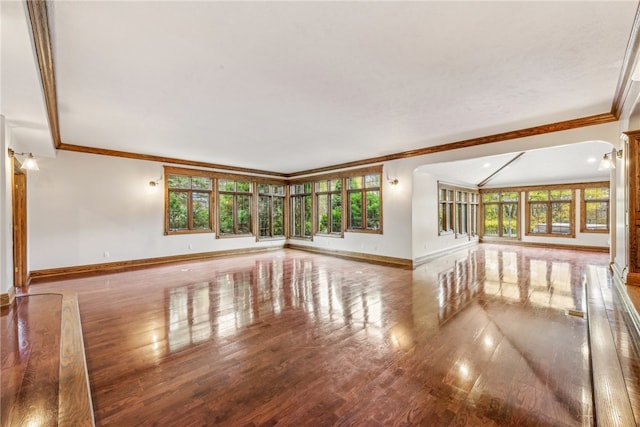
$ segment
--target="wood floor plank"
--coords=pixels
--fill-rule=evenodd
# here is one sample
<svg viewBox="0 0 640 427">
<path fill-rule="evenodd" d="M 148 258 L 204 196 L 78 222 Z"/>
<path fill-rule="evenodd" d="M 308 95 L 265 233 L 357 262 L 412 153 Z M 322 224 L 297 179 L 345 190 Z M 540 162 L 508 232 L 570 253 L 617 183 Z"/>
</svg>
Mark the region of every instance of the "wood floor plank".
<svg viewBox="0 0 640 427">
<path fill-rule="evenodd" d="M 586 318 L 567 316 L 567 310 L 586 311 L 584 275 L 588 267 L 609 275 L 607 254 L 494 245 L 482 245 L 426 263 L 414 271 L 350 261 L 306 252 L 287 250 L 160 267 L 151 269 L 34 285 L 34 291 L 77 291 L 82 322 L 96 425 L 111 426 L 146 425 L 324 425 L 473 426 L 594 425 Z"/>
</svg>

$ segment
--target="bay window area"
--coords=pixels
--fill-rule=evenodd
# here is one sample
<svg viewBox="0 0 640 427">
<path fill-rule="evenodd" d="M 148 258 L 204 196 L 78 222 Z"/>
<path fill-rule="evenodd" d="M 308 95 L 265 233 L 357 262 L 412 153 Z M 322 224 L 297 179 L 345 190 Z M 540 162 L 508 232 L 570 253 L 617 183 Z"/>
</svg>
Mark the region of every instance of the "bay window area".
<svg viewBox="0 0 640 427">
<path fill-rule="evenodd" d="M 345 232 L 357 232 L 382 233 L 382 167 L 378 166 L 334 173 L 293 182 L 243 175 L 232 175 L 224 173 L 165 166 L 165 234 L 179 234 L 217 232 L 217 237 L 256 236 L 258 240 L 291 237 L 311 240 L 314 235 L 343 236 Z"/>
<path fill-rule="evenodd" d="M 576 226 L 580 226 L 579 233 L 608 233 L 610 217 L 609 192 L 609 182 L 595 182 L 591 183 L 557 184 L 553 185 L 490 189 L 481 189 L 482 231 L 482 238 L 520 238 L 524 236 L 537 237 L 545 237 L 576 238 Z M 580 200 L 579 213 L 576 207 L 576 198 Z"/>
</svg>

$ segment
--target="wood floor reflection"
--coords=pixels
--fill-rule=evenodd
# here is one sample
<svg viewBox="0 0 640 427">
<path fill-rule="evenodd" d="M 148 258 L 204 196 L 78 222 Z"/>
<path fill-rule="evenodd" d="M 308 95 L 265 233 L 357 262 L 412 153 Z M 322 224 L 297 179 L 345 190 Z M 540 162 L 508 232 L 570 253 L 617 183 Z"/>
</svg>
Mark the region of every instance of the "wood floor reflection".
<svg viewBox="0 0 640 427">
<path fill-rule="evenodd" d="M 483 245 L 424 265 L 414 271 L 366 264 L 292 250 L 228 258 L 33 286 L 33 291 L 68 290 L 78 291 L 96 424 L 120 426 L 147 425 L 310 425 L 432 425 L 436 426 L 517 425 L 593 425 L 593 410 L 586 320 L 566 313 L 585 311 L 585 281 L 592 275 L 609 275 L 607 254 Z"/>
</svg>

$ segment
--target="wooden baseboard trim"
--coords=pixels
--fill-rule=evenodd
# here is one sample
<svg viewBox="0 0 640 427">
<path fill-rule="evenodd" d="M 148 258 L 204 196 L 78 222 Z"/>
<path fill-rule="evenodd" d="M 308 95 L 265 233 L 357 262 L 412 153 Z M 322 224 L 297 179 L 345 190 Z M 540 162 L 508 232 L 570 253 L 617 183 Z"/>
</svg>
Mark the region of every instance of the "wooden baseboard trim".
<svg viewBox="0 0 640 427">
<path fill-rule="evenodd" d="M 0 294 L 0 307 L 4 307 L 9 306 L 13 304 L 16 296 L 15 287 L 11 286 L 13 287 L 10 287 L 7 293 L 4 293 Z"/>
<path fill-rule="evenodd" d="M 332 256 L 375 264 L 384 265 L 409 269 L 413 268 L 412 260 L 408 259 L 392 257 L 347 251 L 336 250 L 332 250 L 296 244 L 287 243 L 284 248 L 299 250 Z"/>
<path fill-rule="evenodd" d="M 573 250 L 593 252 L 604 253 L 609 253 L 609 247 L 596 246 L 574 245 L 557 244 L 549 243 L 527 242 L 516 240 L 481 239 L 480 243 L 492 244 L 521 246 L 545 248 L 550 249 L 558 249 Z"/>
<path fill-rule="evenodd" d="M 628 327 L 632 334 L 634 339 L 632 340 L 633 346 L 634 344 L 639 354 L 640 352 L 640 315 L 638 311 L 639 308 L 634 305 L 629 296 L 624 282 L 621 277 L 614 270 L 613 280 L 614 286 L 616 290 L 625 315 L 625 319 Z"/>
<path fill-rule="evenodd" d="M 602 426 L 630 426 L 635 425 L 634 415 L 631 405 L 608 318 L 602 290 L 603 284 L 597 283 L 597 277 L 587 273 L 586 284 L 589 346 L 591 355 L 592 379 L 592 386 L 595 406 L 594 411 L 595 425 Z"/>
<path fill-rule="evenodd" d="M 44 292 L 19 295 L 18 298 L 27 298 L 40 295 L 54 295 L 61 296 L 60 353 L 59 380 L 58 425 L 63 426 L 95 426 L 95 422 L 84 344 L 77 294 L 73 292 L 64 292 L 54 293 Z"/>
<path fill-rule="evenodd" d="M 39 270 L 35 270 L 30 273 L 28 282 L 30 285 L 55 280 L 62 280 L 136 270 L 157 266 L 178 263 L 197 261 L 226 256 L 238 255 L 282 249 L 282 245 L 266 247 L 217 251 L 143 259 L 77 266 L 56 268 Z"/>
<path fill-rule="evenodd" d="M 479 241 L 477 240 L 473 240 L 460 245 L 453 247 L 447 248 L 433 252 L 423 256 L 417 258 L 413 260 L 413 267 L 414 269 L 421 265 L 425 264 L 439 258 L 461 250 L 467 249 L 478 245 Z"/>
</svg>

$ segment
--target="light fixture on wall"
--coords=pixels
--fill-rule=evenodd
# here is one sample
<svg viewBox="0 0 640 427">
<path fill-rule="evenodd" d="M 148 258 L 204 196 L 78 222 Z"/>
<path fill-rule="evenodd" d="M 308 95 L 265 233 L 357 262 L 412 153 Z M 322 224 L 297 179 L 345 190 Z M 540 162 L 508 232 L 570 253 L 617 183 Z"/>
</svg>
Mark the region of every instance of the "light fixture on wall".
<svg viewBox="0 0 640 427">
<path fill-rule="evenodd" d="M 395 186 L 399 184 L 399 180 L 396 178 L 392 179 L 388 179 L 388 182 L 393 186 Z"/>
<path fill-rule="evenodd" d="M 612 160 L 612 156 L 615 155 L 617 159 L 622 159 L 623 155 L 623 150 L 619 150 L 613 149 L 611 153 L 605 153 L 598 167 L 599 172 L 602 170 L 615 169 L 616 166 L 614 161 Z"/>
<path fill-rule="evenodd" d="M 150 187 L 155 189 L 158 185 L 159 186 L 161 179 L 162 181 L 162 176 L 156 180 L 152 180 L 148 182 L 150 183 L 148 184 Z"/>
<path fill-rule="evenodd" d="M 29 170 L 38 171 L 39 169 L 38 165 L 32 153 L 31 152 L 25 153 L 20 153 L 16 152 L 9 147 L 8 154 L 11 159 L 17 155 L 24 156 L 28 157 L 21 163 L 21 168 L 25 170 Z"/>
</svg>

